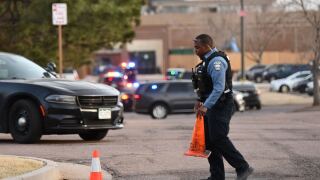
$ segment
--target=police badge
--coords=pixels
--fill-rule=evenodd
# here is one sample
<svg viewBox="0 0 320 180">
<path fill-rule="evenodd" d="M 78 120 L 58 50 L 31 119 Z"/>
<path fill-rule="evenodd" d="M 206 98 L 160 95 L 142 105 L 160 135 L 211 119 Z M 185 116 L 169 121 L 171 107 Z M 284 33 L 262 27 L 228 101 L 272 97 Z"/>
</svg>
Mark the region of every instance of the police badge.
<svg viewBox="0 0 320 180">
<path fill-rule="evenodd" d="M 221 67 L 221 61 L 215 61 L 214 63 L 214 67 L 216 71 L 220 71 Z"/>
</svg>

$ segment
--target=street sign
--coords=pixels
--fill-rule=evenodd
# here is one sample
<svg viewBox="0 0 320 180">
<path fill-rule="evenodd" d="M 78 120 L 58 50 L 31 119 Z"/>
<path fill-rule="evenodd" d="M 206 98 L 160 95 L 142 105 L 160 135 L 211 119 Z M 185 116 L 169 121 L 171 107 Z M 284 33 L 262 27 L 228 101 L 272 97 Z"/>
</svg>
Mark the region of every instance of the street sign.
<svg viewBox="0 0 320 180">
<path fill-rule="evenodd" d="M 53 3 L 52 6 L 52 19 L 53 25 L 67 25 L 67 5 L 64 3 Z"/>
</svg>

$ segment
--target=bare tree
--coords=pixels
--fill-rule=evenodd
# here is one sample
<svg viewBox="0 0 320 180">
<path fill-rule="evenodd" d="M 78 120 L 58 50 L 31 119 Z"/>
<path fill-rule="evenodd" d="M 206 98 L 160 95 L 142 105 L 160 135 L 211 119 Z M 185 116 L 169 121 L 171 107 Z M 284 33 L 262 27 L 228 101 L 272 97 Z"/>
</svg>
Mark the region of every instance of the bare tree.
<svg viewBox="0 0 320 180">
<path fill-rule="evenodd" d="M 267 12 L 257 13 L 254 16 L 253 21 L 252 23 L 247 25 L 247 34 L 246 32 L 247 40 L 247 49 L 252 52 L 247 54 L 248 60 L 252 60 L 258 64 L 261 64 L 263 59 L 262 58 L 265 51 L 268 47 L 271 41 L 280 34 L 281 30 L 281 25 L 285 16 L 283 11 L 280 11 L 276 13 Z"/>
<path fill-rule="evenodd" d="M 239 35 L 239 26 L 237 21 L 238 20 L 234 18 L 235 15 L 233 14 L 221 13 L 222 14 L 218 17 L 220 18 L 212 17 L 208 17 L 207 21 L 209 29 L 210 29 L 210 33 L 215 34 L 218 32 L 219 34 L 219 36 L 215 36 L 215 42 L 218 44 L 215 44 L 219 46 L 223 49 L 224 49 L 226 44 L 231 41 L 232 38 L 234 37 L 238 37 Z"/>
<path fill-rule="evenodd" d="M 29 4 L 30 0 L 0 0 L 0 7 L 1 5 L 0 12 L 0 19 L 1 21 L 5 20 L 9 20 L 11 23 L 15 23 L 19 20 L 20 16 L 20 13 L 18 9 L 18 3 L 22 3 L 25 6 Z"/>
<path fill-rule="evenodd" d="M 312 43 L 314 57 L 313 58 L 313 68 L 312 66 L 313 78 L 314 91 L 313 100 L 313 106 L 319 106 L 320 104 L 319 89 L 319 81 L 318 83 L 319 71 L 320 51 L 320 10 L 308 10 L 306 6 L 315 5 L 315 7 L 319 6 L 319 2 L 317 2 L 314 0 L 296 0 L 293 2 L 300 6 L 303 12 L 303 15 L 308 22 L 311 26 L 313 30 L 313 37 L 314 41 Z"/>
</svg>

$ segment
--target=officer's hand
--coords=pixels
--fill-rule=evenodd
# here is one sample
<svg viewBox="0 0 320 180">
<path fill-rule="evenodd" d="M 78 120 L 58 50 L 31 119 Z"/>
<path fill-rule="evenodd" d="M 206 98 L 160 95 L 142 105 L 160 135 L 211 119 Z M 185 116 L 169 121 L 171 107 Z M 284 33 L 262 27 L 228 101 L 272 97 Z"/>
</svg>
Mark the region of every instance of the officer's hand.
<svg viewBox="0 0 320 180">
<path fill-rule="evenodd" d="M 197 114 L 202 115 L 200 116 L 204 116 L 206 113 L 207 112 L 207 108 L 205 106 L 201 105 L 198 109 Z"/>
<path fill-rule="evenodd" d="M 199 101 L 197 101 L 194 106 L 194 112 L 197 112 L 199 108 L 199 107 L 203 105 L 203 103 Z"/>
</svg>

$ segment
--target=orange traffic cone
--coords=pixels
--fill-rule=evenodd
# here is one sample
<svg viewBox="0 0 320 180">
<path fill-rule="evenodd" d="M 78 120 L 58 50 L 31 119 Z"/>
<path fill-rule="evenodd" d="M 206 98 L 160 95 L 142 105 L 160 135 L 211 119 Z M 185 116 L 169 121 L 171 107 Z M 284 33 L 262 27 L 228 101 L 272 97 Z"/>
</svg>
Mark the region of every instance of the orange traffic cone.
<svg viewBox="0 0 320 180">
<path fill-rule="evenodd" d="M 102 180 L 102 174 L 100 162 L 99 156 L 99 152 L 96 150 L 94 150 L 92 156 L 92 162 L 91 167 L 90 180 Z"/>
<path fill-rule="evenodd" d="M 197 116 L 194 127 L 192 136 L 192 140 L 188 151 L 183 154 L 187 156 L 191 156 L 207 158 L 210 156 L 211 152 L 211 151 L 206 150 L 205 144 L 205 140 L 204 121 L 204 117 L 200 115 L 197 115 Z"/>
</svg>

